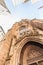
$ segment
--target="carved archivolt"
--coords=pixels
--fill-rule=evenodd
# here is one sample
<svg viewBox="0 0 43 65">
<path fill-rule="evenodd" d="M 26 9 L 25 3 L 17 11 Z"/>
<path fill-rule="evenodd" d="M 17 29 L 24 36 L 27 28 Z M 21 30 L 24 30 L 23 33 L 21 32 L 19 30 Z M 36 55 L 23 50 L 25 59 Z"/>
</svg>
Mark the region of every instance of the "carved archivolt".
<svg viewBox="0 0 43 65">
<path fill-rule="evenodd" d="M 22 20 L 19 22 L 15 23 L 12 27 L 5 35 L 4 40 L 0 41 L 0 45 L 1 43 L 0 48 L 0 65 L 5 65 L 3 64 L 8 65 L 6 64 L 11 65 L 19 65 L 20 62 L 19 61 L 20 57 L 19 59 L 20 55 L 20 53 L 22 48 L 28 40 L 29 38 L 29 41 L 36 41 L 41 43 L 42 45 L 43 43 L 43 20 L 38 20 L 36 19 L 30 20 L 24 19 L 26 20 Z M 23 40 L 24 40 L 24 41 L 23 42 Z M 18 52 L 18 50 L 19 50 L 19 51 Z M 19 54 L 19 55 L 18 56 L 18 54 Z"/>
</svg>

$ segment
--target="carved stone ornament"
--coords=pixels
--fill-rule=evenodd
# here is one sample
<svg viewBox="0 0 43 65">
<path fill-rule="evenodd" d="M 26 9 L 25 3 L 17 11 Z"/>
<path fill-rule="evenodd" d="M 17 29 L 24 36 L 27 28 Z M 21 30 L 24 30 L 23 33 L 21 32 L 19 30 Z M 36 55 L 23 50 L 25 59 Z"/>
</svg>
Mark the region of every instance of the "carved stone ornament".
<svg viewBox="0 0 43 65">
<path fill-rule="evenodd" d="M 19 22 L 15 23 L 9 31 L 5 34 L 4 39 L 3 41 L 3 38 L 0 42 L 0 65 L 43 65 L 43 20 L 35 19 L 32 20 L 24 19 Z"/>
</svg>

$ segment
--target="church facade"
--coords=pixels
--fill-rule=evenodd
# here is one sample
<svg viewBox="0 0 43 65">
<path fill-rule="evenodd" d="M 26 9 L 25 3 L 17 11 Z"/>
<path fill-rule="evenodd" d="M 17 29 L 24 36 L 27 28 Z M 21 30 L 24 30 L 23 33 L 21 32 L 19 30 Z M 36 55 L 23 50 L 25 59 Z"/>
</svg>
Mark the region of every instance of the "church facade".
<svg viewBox="0 0 43 65">
<path fill-rule="evenodd" d="M 14 24 L 10 30 L 8 30 L 8 31 L 5 35 L 2 41 L 0 41 L 0 65 L 43 65 L 43 20 L 34 19 L 32 20 L 24 19 L 26 20 L 21 20 L 21 21 Z M 2 61 L 3 61 L 3 62 L 2 63 Z"/>
</svg>

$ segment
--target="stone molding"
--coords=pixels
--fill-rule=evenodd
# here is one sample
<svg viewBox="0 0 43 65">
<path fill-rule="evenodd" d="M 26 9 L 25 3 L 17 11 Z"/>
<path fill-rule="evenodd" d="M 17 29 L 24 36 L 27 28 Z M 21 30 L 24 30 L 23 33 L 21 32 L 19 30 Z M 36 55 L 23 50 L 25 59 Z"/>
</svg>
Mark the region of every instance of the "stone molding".
<svg viewBox="0 0 43 65">
<path fill-rule="evenodd" d="M 0 65 L 4 65 L 4 64 L 7 65 L 8 62 L 8 65 L 20 65 L 20 53 L 23 46 L 26 44 L 27 41 L 35 41 L 38 42 L 43 45 L 43 20 L 33 19 L 33 20 L 23 19 L 23 20 L 21 20 L 21 21 L 16 23 L 12 26 L 12 28 L 5 34 L 4 40 L 0 41 L 0 43 L 1 45 L 0 45 Z M 24 40 L 24 41 L 23 41 Z M 8 57 L 9 57 L 9 58 Z M 9 59 L 9 60 L 8 60 Z M 7 60 L 7 61 L 6 60 Z M 3 61 L 3 62 L 2 62 Z"/>
</svg>

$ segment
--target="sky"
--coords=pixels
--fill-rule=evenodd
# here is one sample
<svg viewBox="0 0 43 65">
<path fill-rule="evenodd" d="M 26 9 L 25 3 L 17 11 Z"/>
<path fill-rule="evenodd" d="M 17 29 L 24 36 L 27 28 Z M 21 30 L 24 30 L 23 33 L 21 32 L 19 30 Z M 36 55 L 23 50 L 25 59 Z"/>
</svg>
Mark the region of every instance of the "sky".
<svg viewBox="0 0 43 65">
<path fill-rule="evenodd" d="M 26 3 L 23 3 L 16 6 L 14 6 L 11 0 L 5 0 L 7 6 L 11 12 L 12 15 L 14 15 L 15 17 L 17 17 L 17 18 L 29 18 L 29 19 L 33 19 L 33 18 L 43 18 L 42 12 L 43 13 L 43 9 L 38 9 L 39 7 L 43 5 L 43 0 L 41 0 L 37 2 L 34 4 L 30 1 Z M 8 1 L 10 1 L 8 2 Z M 10 3 L 9 3 L 10 2 Z"/>
<path fill-rule="evenodd" d="M 33 19 L 34 18 L 39 19 L 43 19 L 43 8 L 39 9 L 38 8 L 43 5 L 43 0 L 41 0 L 34 4 L 30 1 L 26 3 L 22 3 L 16 6 L 14 6 L 11 0 L 5 0 L 6 5 L 10 11 L 12 13 L 9 15 L 0 15 L 0 26 L 2 26 L 5 32 L 9 31 L 7 30 L 11 28 L 14 23 L 22 19 Z"/>
</svg>

